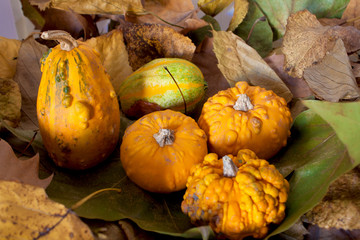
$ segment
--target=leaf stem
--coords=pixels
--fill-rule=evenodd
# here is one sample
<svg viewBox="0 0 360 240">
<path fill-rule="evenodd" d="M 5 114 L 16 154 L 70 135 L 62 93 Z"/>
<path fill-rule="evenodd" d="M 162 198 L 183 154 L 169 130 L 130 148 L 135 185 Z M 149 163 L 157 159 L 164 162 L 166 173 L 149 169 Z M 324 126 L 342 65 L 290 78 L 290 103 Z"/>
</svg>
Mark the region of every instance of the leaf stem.
<svg viewBox="0 0 360 240">
<path fill-rule="evenodd" d="M 247 44 L 251 36 L 256 24 L 261 21 L 262 22 L 264 22 L 266 20 L 266 16 L 263 16 L 255 20 L 249 32 L 248 36 L 246 40 L 246 42 Z"/>
<path fill-rule="evenodd" d="M 80 200 L 78 202 L 71 206 L 71 210 L 74 210 L 82 205 L 87 201 L 96 195 L 103 192 L 108 191 L 114 191 L 121 192 L 121 189 L 117 188 L 104 188 L 106 189 L 101 189 L 96 191 L 92 193 Z"/>
</svg>

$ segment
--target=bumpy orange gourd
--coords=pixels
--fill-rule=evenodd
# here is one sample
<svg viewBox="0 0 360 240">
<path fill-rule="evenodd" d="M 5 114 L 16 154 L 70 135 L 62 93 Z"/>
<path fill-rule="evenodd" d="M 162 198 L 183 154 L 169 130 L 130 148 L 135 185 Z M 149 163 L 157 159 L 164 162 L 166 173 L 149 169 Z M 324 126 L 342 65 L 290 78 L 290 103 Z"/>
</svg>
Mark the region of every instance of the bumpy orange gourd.
<svg viewBox="0 0 360 240">
<path fill-rule="evenodd" d="M 168 193 L 184 189 L 188 177 L 192 166 L 202 161 L 207 152 L 207 139 L 204 131 L 199 128 L 195 120 L 179 112 L 171 110 L 163 110 L 150 113 L 137 120 L 127 128 L 123 137 L 120 152 L 120 159 L 128 177 L 135 183 L 142 188 L 151 192 Z"/>
<path fill-rule="evenodd" d="M 109 78 L 100 60 L 98 53 L 86 44 L 72 38 L 68 33 L 61 31 L 50 31 L 42 33 L 41 38 L 57 40 L 61 43 L 50 50 L 47 56 L 42 57 L 41 66 L 42 76 L 39 88 L 37 102 L 37 114 L 40 131 L 45 146 L 50 156 L 58 166 L 73 169 L 84 169 L 92 167 L 106 159 L 115 148 L 119 138 L 120 120 L 120 112 L 117 97 Z"/>
<path fill-rule="evenodd" d="M 240 240 L 248 236 L 252 236 L 256 238 L 262 238 L 266 236 L 270 223 L 278 224 L 285 218 L 285 204 L 287 200 L 289 188 L 289 184 L 275 167 L 274 165 L 270 165 L 266 160 L 258 159 L 253 151 L 246 149 L 238 151 L 237 156 L 230 155 L 225 155 L 222 159 L 218 159 L 218 155 L 214 153 L 206 155 L 203 162 L 194 166 L 188 179 L 187 183 L 187 187 L 181 207 L 183 212 L 188 215 L 193 223 L 197 225 L 205 225 L 209 224 L 215 233 L 230 239 L 236 239 Z"/>
<path fill-rule="evenodd" d="M 273 92 L 257 86 L 249 86 L 247 82 L 241 81 L 236 84 L 236 86 L 219 92 L 208 99 L 204 105 L 198 121 L 199 126 L 206 132 L 208 139 L 209 152 L 214 152 L 221 156 L 228 154 L 236 155 L 240 149 L 249 149 L 255 152 L 257 156 L 264 159 L 268 159 L 275 155 L 282 147 L 286 145 L 289 134 L 292 121 L 292 117 L 286 102 L 283 98 L 278 96 Z"/>
</svg>

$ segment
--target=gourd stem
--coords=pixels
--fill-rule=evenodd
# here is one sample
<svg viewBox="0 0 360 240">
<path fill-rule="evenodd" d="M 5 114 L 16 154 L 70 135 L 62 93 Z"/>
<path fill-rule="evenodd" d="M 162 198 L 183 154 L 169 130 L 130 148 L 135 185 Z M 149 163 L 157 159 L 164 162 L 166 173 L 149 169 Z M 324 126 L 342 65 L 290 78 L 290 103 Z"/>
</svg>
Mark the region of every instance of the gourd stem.
<svg viewBox="0 0 360 240">
<path fill-rule="evenodd" d="M 245 112 L 253 109 L 254 108 L 249 97 L 245 94 L 241 94 L 237 95 L 239 96 L 236 102 L 233 107 L 236 110 L 241 111 L 245 111 Z"/>
<path fill-rule="evenodd" d="M 166 145 L 172 145 L 175 139 L 174 131 L 170 129 L 160 129 L 159 132 L 154 134 L 153 136 L 160 147 L 164 147 Z"/>
<path fill-rule="evenodd" d="M 70 51 L 74 48 L 78 47 L 78 43 L 68 32 L 60 30 L 50 30 L 48 31 L 42 32 L 41 37 L 42 39 L 47 40 L 55 40 L 59 42 L 60 42 L 60 47 L 61 49 L 66 51 Z"/>
<path fill-rule="evenodd" d="M 222 159 L 223 161 L 223 176 L 226 177 L 235 177 L 237 173 L 238 169 L 238 168 L 229 156 L 225 155 Z"/>
</svg>

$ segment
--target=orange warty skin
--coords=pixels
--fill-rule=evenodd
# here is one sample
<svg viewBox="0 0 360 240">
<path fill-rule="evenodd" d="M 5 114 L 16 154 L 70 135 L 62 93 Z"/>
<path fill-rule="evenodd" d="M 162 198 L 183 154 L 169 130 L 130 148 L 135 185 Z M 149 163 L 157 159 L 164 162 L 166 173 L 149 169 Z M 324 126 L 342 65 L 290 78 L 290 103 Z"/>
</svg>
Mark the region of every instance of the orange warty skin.
<svg viewBox="0 0 360 240">
<path fill-rule="evenodd" d="M 289 185 L 288 181 L 281 175 L 274 165 L 270 165 L 267 161 L 256 157 L 255 153 L 250 150 L 245 149 L 239 151 L 237 156 L 228 155 L 239 169 L 234 177 L 227 177 L 223 176 L 223 163 L 222 158 L 218 159 L 218 155 L 214 153 L 210 153 L 206 155 L 203 162 L 194 166 L 192 169 L 186 185 L 187 189 L 184 195 L 181 207 L 183 212 L 189 216 L 192 222 L 197 225 L 205 225 L 209 224 L 214 231 L 221 237 L 240 240 L 246 237 L 251 236 L 255 238 L 264 238 L 268 232 L 268 228 L 271 223 L 279 224 L 285 218 L 285 205 L 288 197 Z"/>
<path fill-rule="evenodd" d="M 128 177 L 135 183 L 142 188 L 148 191 L 162 193 L 168 193 L 184 189 L 192 166 L 202 161 L 207 152 L 207 137 L 203 130 L 199 128 L 195 120 L 180 112 L 169 110 L 163 110 L 150 113 L 137 120 L 127 128 L 123 137 L 120 149 L 120 158 L 124 169 Z M 168 145 L 160 146 L 154 137 L 161 129 L 167 129 L 173 131 L 174 136 L 173 143 Z"/>
<path fill-rule="evenodd" d="M 199 126 L 204 130 L 208 137 L 208 144 L 209 152 L 213 152 L 221 156 L 228 154 L 236 155 L 240 149 L 249 149 L 255 152 L 259 158 L 268 159 L 275 155 L 279 150 L 287 144 L 287 139 L 290 135 L 290 129 L 292 122 L 291 114 L 286 102 L 283 98 L 278 96 L 273 92 L 257 86 L 249 86 L 247 82 L 241 81 L 236 84 L 236 86 L 219 92 L 208 99 L 204 105 L 198 121 Z M 249 98 L 254 108 L 246 111 L 236 110 L 233 108 L 240 94 L 246 94 Z"/>
<path fill-rule="evenodd" d="M 106 72 L 97 53 L 90 46 L 78 41 L 79 46 L 74 48 L 70 51 L 62 50 L 59 45 L 53 48 L 46 57 L 42 59 L 41 64 L 42 76 L 38 92 L 37 103 L 37 116 L 41 135 L 45 146 L 50 156 L 59 167 L 80 170 L 90 168 L 105 160 L 114 150 L 119 139 L 120 123 L 120 113 L 118 101 L 109 76 Z"/>
</svg>

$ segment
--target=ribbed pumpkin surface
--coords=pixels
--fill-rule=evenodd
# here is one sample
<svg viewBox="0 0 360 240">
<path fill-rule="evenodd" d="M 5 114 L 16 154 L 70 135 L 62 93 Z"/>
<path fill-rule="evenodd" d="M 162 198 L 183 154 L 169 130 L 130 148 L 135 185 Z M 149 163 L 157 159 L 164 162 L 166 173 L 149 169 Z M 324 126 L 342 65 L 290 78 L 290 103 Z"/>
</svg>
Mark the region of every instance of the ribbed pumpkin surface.
<svg viewBox="0 0 360 240">
<path fill-rule="evenodd" d="M 79 41 L 79 46 L 69 51 L 65 51 L 60 49 L 59 45 L 54 48 L 42 59 L 41 64 L 42 77 L 38 92 L 37 105 L 37 113 L 41 135 L 45 146 L 50 155 L 58 166 L 74 169 L 83 169 L 91 167 L 102 161 L 112 152 L 116 145 L 119 137 L 120 119 L 120 114 L 119 107 L 115 92 L 111 84 L 109 77 L 101 63 L 97 53 L 92 49 Z"/>
<path fill-rule="evenodd" d="M 195 65 L 189 61 L 177 58 L 160 58 L 152 61 L 140 68 L 124 80 L 121 85 L 118 92 L 122 110 L 129 116 L 134 117 L 138 117 L 145 114 L 137 112 L 138 116 L 134 115 L 131 109 L 137 101 L 141 100 L 150 103 L 158 105 L 158 110 L 163 109 L 170 109 L 184 112 L 184 102 L 181 93 L 184 95 L 187 111 L 191 112 L 202 99 L 207 88 L 207 84 L 200 69 Z M 164 67 L 166 67 L 174 78 L 174 81 Z"/>
</svg>

